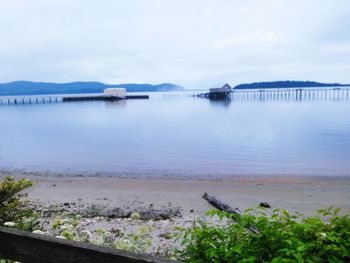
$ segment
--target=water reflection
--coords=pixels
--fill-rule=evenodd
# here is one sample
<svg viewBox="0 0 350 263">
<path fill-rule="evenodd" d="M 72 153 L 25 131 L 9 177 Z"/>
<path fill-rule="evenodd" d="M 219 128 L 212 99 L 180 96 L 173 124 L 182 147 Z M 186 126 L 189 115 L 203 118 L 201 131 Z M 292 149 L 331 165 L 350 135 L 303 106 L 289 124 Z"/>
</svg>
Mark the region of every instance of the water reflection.
<svg viewBox="0 0 350 263">
<path fill-rule="evenodd" d="M 228 108 L 231 104 L 231 99 L 226 99 L 222 100 L 209 100 L 210 105 L 216 107 L 221 107 Z"/>
<path fill-rule="evenodd" d="M 103 102 L 105 106 L 106 109 L 115 109 L 113 108 L 126 109 L 127 107 L 127 100 L 120 100 L 116 101 L 105 101 Z"/>
</svg>

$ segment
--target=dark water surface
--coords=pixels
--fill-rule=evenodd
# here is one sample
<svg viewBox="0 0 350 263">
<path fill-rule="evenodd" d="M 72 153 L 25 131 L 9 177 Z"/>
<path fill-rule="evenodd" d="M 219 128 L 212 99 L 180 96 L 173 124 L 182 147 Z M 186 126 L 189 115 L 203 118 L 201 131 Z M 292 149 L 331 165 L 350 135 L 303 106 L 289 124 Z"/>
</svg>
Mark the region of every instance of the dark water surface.
<svg viewBox="0 0 350 263">
<path fill-rule="evenodd" d="M 205 99 L 191 98 L 182 93 L 154 93 L 149 100 L 132 100 L 116 102 L 90 102 L 0 106 L 0 168 L 22 169 L 28 171 L 66 171 L 94 173 L 99 172 L 116 174 L 157 176 L 162 175 L 199 176 L 267 175 L 350 175 L 350 100 L 308 100 L 304 101 L 282 100 L 263 101 L 253 100 L 234 100 L 230 102 L 211 102 Z"/>
</svg>

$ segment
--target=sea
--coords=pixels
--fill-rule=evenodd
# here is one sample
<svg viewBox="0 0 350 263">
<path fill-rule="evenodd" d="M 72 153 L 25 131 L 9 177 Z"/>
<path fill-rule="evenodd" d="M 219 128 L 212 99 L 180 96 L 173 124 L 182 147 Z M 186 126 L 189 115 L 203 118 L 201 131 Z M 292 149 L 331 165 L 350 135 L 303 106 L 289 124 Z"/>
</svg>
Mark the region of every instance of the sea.
<svg viewBox="0 0 350 263">
<path fill-rule="evenodd" d="M 100 101 L 88 102 L 62 102 L 31 104 L 1 105 L 0 110 L 0 170 L 87 176 L 117 176 L 130 177 L 227 178 L 237 176 L 297 176 L 350 176 L 350 96 L 340 96 L 330 89 L 329 94 L 301 98 L 290 96 L 269 96 L 237 94 L 227 100 L 214 101 L 196 97 L 197 91 L 157 92 L 149 93 L 150 99 L 128 100 L 109 102 Z"/>
</svg>

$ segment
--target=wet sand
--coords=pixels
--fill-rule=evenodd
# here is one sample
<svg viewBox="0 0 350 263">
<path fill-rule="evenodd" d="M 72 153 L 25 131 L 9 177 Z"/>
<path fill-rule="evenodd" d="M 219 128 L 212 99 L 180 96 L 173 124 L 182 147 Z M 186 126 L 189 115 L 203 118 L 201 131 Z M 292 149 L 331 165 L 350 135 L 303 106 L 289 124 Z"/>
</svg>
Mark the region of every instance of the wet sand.
<svg viewBox="0 0 350 263">
<path fill-rule="evenodd" d="M 232 206 L 242 210 L 256 206 L 261 202 L 268 202 L 272 208 L 285 208 L 293 212 L 297 212 L 309 215 L 319 209 L 331 206 L 341 207 L 344 213 L 350 213 L 350 177 L 313 177 L 291 176 L 284 177 L 280 176 L 234 176 L 230 179 L 219 180 L 203 179 L 159 179 L 143 178 L 135 179 L 104 177 L 93 177 L 45 176 L 27 174 L 24 176 L 35 180 L 35 186 L 28 190 L 28 196 L 30 200 L 44 204 L 84 201 L 89 204 L 102 204 L 112 207 L 131 208 L 152 206 L 156 208 L 167 207 L 179 207 L 183 215 L 195 214 L 202 215 L 208 210 L 212 208 L 202 197 L 205 192 L 216 197 Z M 0 177 L 5 175 L 0 173 Z M 15 175 L 20 177 L 25 175 Z"/>
</svg>

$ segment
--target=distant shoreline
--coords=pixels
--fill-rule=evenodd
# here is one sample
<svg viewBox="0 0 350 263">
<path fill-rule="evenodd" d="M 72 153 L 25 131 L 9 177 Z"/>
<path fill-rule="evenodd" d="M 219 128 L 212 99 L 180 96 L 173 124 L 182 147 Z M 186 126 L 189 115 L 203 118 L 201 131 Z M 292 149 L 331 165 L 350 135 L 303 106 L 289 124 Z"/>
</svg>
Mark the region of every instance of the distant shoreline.
<svg viewBox="0 0 350 263">
<path fill-rule="evenodd" d="M 65 83 L 39 82 L 25 81 L 12 81 L 14 82 L 0 83 L 0 96 L 16 96 L 39 95 L 68 94 L 102 93 L 105 88 L 118 87 L 123 87 L 129 92 L 157 92 L 180 91 L 193 91 L 193 89 L 187 90 L 183 87 L 172 83 L 152 84 L 137 84 L 133 83 L 117 84 L 106 84 L 99 82 L 88 81 L 84 82 L 81 81 Z M 237 85 L 233 88 L 237 90 L 248 89 L 269 89 L 302 88 L 319 88 L 342 87 L 349 87 L 350 84 L 330 83 L 324 83 L 312 81 L 273 81 L 269 82 L 262 82 L 246 83 Z"/>
<path fill-rule="evenodd" d="M 340 87 L 346 87 L 350 86 L 350 84 L 328 83 L 323 83 L 311 81 L 274 81 L 270 82 L 258 82 L 243 84 L 238 85 L 233 88 L 236 89 L 272 89 L 291 88 L 319 88 Z"/>
<path fill-rule="evenodd" d="M 0 83 L 0 96 L 29 95 L 40 95 L 63 94 L 71 94 L 94 93 L 102 93 L 104 89 L 108 88 L 117 87 L 121 87 L 125 88 L 129 92 L 144 92 L 167 91 L 172 91 L 185 90 L 181 86 L 169 83 L 164 83 L 155 85 L 151 84 L 137 84 L 133 83 L 117 84 L 106 84 L 99 82 L 80 82 L 60 83 L 42 82 L 20 81 L 15 81 L 11 82 L 5 83 Z"/>
</svg>

